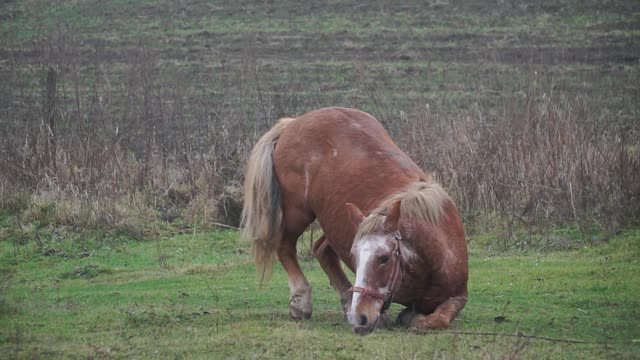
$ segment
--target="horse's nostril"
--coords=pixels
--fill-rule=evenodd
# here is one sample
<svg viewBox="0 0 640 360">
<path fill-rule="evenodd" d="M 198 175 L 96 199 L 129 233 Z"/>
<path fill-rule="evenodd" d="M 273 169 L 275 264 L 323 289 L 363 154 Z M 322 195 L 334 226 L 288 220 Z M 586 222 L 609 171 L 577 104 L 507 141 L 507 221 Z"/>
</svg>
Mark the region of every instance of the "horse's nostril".
<svg viewBox="0 0 640 360">
<path fill-rule="evenodd" d="M 361 314 L 359 317 L 359 325 L 362 326 L 366 326 L 368 322 L 368 319 L 366 315 L 365 314 Z"/>
</svg>

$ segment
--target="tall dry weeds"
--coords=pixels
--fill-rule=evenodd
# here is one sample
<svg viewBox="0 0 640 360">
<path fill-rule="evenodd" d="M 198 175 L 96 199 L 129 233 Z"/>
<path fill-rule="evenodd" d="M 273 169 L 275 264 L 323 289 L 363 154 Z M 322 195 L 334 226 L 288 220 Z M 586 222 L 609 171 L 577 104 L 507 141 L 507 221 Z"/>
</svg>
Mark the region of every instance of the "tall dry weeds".
<svg viewBox="0 0 640 360">
<path fill-rule="evenodd" d="M 204 89 L 194 89 L 178 70 L 164 68 L 154 50 L 145 48 L 143 39 L 126 53 L 120 73 L 102 59 L 99 47 L 91 57 L 82 54 L 77 40 L 62 26 L 39 43 L 37 64 L 26 65 L 10 58 L 8 75 L 0 87 L 3 122 L 0 128 L 0 207 L 32 218 L 48 204 L 55 204 L 54 219 L 61 224 L 132 228 L 143 234 L 152 232 L 152 222 L 169 222 L 191 227 L 217 221 L 237 223 L 229 204 L 236 203 L 246 160 L 255 140 L 268 130 L 279 117 L 300 115 L 318 107 L 336 105 L 322 102 L 323 89 L 302 81 L 283 84 L 270 81 L 250 48 L 239 65 L 231 69 L 223 63 L 211 80 L 223 83 L 224 92 L 211 94 Z M 429 103 L 420 99 L 412 109 L 399 110 L 376 82 L 369 79 L 370 67 L 360 64 L 353 67 L 359 82 L 352 85 L 372 97 L 373 104 L 341 103 L 368 109 L 383 121 L 398 144 L 426 170 L 433 171 L 458 203 L 468 224 L 481 226 L 487 218 L 477 214 L 494 214 L 505 219 L 507 227 L 575 224 L 581 228 L 594 225 L 606 230 L 640 218 L 640 149 L 638 124 L 621 122 L 613 112 L 600 111 L 588 97 L 551 94 L 534 87 L 514 96 L 504 96 L 501 114 L 489 113 L 480 103 L 462 109 L 454 102 Z"/>
<path fill-rule="evenodd" d="M 405 134 L 405 146 L 423 166 L 435 172 L 468 217 L 477 211 L 494 212 L 525 225 L 546 225 L 575 224 L 579 227 L 594 223 L 603 230 L 614 230 L 621 222 L 637 220 L 640 213 L 640 158 L 637 145 L 625 140 L 626 127 L 618 126 L 614 118 L 600 117 L 591 112 L 587 99 L 578 97 L 554 96 L 532 93 L 524 99 L 512 98 L 506 117 L 490 119 L 484 116 L 480 110 L 450 113 L 441 107 L 434 109 L 424 108 L 414 122 L 399 130 Z"/>
</svg>

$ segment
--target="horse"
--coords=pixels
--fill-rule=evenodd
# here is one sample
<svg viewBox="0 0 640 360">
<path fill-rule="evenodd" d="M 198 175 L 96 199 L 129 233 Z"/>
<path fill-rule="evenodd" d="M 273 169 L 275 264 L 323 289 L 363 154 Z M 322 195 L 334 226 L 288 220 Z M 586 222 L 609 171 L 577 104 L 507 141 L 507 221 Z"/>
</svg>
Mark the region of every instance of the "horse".
<svg viewBox="0 0 640 360">
<path fill-rule="evenodd" d="M 419 330 L 446 329 L 467 303 L 468 256 L 465 236 L 460 216 L 454 201 L 430 174 L 424 172 L 396 145 L 380 123 L 370 114 L 354 109 L 333 107 L 316 110 L 295 118 L 282 118 L 257 141 L 246 164 L 241 238 L 252 243 L 252 251 L 261 285 L 269 279 L 277 257 L 287 274 L 290 291 L 289 313 L 293 320 L 310 319 L 312 314 L 312 289 L 298 263 L 296 245 L 299 237 L 316 218 L 324 232 L 313 245 L 313 253 L 339 297 L 344 315 L 355 334 L 368 335 L 383 323 L 392 302 L 406 306 L 397 317 L 398 324 Z M 351 283 L 341 267 L 341 262 L 355 274 L 355 285 Z"/>
</svg>

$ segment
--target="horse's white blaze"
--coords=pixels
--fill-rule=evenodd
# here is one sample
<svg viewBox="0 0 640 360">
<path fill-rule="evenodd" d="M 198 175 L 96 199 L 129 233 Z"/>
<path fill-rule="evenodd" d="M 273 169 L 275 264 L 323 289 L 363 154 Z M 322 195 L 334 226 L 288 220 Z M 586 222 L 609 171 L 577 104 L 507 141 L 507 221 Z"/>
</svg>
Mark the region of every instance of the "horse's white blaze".
<svg viewBox="0 0 640 360">
<path fill-rule="evenodd" d="M 389 251 L 390 249 L 386 243 L 384 237 L 380 236 L 375 236 L 365 239 L 360 239 L 354 250 L 354 254 L 356 258 L 356 277 L 354 286 L 358 287 L 369 288 L 367 285 L 367 278 L 366 269 L 375 265 L 374 261 L 376 260 L 375 255 L 376 251 L 383 249 Z M 356 326 L 356 309 L 362 293 L 354 292 L 352 299 L 351 308 L 348 315 L 348 320 L 351 326 Z M 384 291 L 384 289 L 371 289 L 378 291 Z"/>
</svg>

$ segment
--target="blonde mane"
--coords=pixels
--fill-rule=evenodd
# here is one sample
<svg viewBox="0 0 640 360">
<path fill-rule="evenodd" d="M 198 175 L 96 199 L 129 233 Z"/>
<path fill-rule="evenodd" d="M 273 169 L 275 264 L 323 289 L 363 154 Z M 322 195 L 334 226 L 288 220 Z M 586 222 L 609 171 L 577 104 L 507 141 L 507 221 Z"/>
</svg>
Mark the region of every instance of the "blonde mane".
<svg viewBox="0 0 640 360">
<path fill-rule="evenodd" d="M 408 188 L 391 196 L 383 201 L 380 206 L 373 210 L 362 222 L 359 227 L 356 239 L 360 239 L 364 236 L 379 233 L 383 227 L 388 209 L 391 205 L 397 201 L 401 201 L 400 214 L 400 221 L 407 220 L 429 221 L 432 224 L 436 225 L 443 213 L 443 207 L 445 203 L 452 200 L 446 192 L 439 184 L 434 181 L 421 181 L 410 184 Z"/>
</svg>

